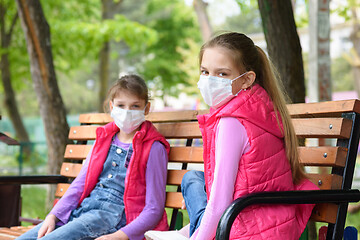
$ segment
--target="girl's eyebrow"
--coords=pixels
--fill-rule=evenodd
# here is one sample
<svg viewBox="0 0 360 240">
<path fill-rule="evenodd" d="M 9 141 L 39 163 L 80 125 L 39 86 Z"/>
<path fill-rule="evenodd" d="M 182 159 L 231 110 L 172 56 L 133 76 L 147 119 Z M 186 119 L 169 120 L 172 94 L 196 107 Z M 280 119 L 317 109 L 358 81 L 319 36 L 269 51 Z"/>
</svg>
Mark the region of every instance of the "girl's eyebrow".
<svg viewBox="0 0 360 240">
<path fill-rule="evenodd" d="M 222 67 L 220 68 L 216 68 L 215 71 L 232 71 L 230 70 L 232 69 L 228 68 L 224 67 L 226 68 Z M 203 70 L 207 70 L 207 68 L 202 66 L 200 66 L 200 69 Z"/>
<path fill-rule="evenodd" d="M 231 71 L 231 69 L 227 68 L 217 68 L 216 71 Z"/>
</svg>

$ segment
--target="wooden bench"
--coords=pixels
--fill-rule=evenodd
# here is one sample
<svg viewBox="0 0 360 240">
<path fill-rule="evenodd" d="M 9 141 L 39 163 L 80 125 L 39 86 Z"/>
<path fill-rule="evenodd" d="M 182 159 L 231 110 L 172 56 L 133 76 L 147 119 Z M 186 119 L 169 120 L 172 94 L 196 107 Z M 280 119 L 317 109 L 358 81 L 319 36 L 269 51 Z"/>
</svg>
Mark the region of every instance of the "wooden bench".
<svg viewBox="0 0 360 240">
<path fill-rule="evenodd" d="M 321 190 L 347 190 L 351 188 L 359 138 L 359 124 L 360 102 L 356 100 L 303 104 L 296 104 L 288 105 L 289 110 L 292 117 L 296 132 L 299 138 L 332 139 L 337 142 L 328 146 L 299 147 L 301 162 L 304 166 L 308 166 L 314 173 L 308 173 L 310 180 L 319 186 Z M 196 115 L 209 112 L 206 110 L 188 110 L 184 111 L 150 113 L 146 118 L 152 121 L 160 132 L 167 138 L 171 145 L 168 170 L 166 208 L 171 216 L 170 221 L 171 229 L 174 229 L 179 215 L 178 212 L 182 204 L 182 196 L 180 190 L 181 178 L 190 169 L 203 169 L 203 155 L 201 134 L 197 122 Z M 95 130 L 99 125 L 103 125 L 112 120 L 107 114 L 82 114 L 79 118 L 80 126 L 72 127 L 68 137 L 76 142 L 76 144 L 68 145 L 65 154 L 65 160 L 61 169 L 61 175 L 69 179 L 74 179 L 81 169 L 82 163 L 91 147 L 92 142 L 95 138 Z M 338 204 L 335 200 L 328 203 L 317 204 L 313 212 L 311 220 L 329 223 L 329 234 L 334 232 L 337 240 L 342 234 L 345 222 L 348 202 L 353 201 L 351 198 Z M 13 240 L 12 236 L 22 234 L 18 232 L 27 229 L 14 227 L 0 229 L 0 240 L 2 234 Z M 56 195 L 57 199 L 64 195 L 70 183 L 59 183 L 57 187 Z M 318 168 L 326 168 L 325 172 L 318 173 Z M 307 195 L 301 193 L 306 201 Z M 339 192 L 341 197 L 343 192 Z M 227 239 L 221 237 L 217 239 Z"/>
<path fill-rule="evenodd" d="M 219 223 L 217 230 L 216 239 L 228 239 L 232 224 L 238 214 L 246 207 L 253 204 L 283 204 L 316 203 L 311 218 L 311 220 L 328 223 L 327 233 L 326 239 L 342 239 L 347 212 L 348 202 L 360 202 L 360 192 L 356 189 L 351 190 L 351 188 L 358 149 L 360 130 L 360 104 L 359 100 L 349 100 L 347 101 L 339 101 L 289 105 L 288 108 L 292 117 L 296 133 L 299 138 L 312 139 L 318 139 L 320 145 L 313 147 L 299 147 L 300 158 L 303 165 L 320 168 L 320 174 L 307 174 L 310 180 L 319 186 L 320 191 L 297 191 L 265 193 L 260 193 L 249 195 L 234 201 L 224 213 Z M 326 139 L 332 139 L 332 144 L 327 143 Z"/>
</svg>

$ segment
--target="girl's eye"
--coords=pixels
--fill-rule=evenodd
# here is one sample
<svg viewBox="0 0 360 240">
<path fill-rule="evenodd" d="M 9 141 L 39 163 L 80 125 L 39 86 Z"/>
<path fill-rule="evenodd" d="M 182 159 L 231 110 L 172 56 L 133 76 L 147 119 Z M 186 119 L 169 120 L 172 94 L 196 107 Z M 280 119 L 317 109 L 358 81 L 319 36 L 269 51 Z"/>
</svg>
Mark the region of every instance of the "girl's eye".
<svg viewBox="0 0 360 240">
<path fill-rule="evenodd" d="M 208 72 L 205 70 L 201 70 L 201 75 L 208 75 Z"/>
<path fill-rule="evenodd" d="M 218 75 L 222 77 L 228 75 L 225 73 L 218 73 L 220 74 Z"/>
</svg>

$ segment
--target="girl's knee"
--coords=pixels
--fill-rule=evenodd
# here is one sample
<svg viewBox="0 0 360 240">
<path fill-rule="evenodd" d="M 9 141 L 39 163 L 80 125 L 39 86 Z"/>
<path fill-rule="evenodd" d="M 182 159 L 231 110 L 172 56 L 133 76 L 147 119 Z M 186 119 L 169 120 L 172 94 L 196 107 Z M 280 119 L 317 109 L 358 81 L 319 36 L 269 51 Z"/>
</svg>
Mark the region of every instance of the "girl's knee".
<svg viewBox="0 0 360 240">
<path fill-rule="evenodd" d="M 181 186 L 184 187 L 185 187 L 190 184 L 195 183 L 201 183 L 205 181 L 204 178 L 204 173 L 202 171 L 198 171 L 192 170 L 186 173 L 185 173 L 182 179 Z"/>
</svg>

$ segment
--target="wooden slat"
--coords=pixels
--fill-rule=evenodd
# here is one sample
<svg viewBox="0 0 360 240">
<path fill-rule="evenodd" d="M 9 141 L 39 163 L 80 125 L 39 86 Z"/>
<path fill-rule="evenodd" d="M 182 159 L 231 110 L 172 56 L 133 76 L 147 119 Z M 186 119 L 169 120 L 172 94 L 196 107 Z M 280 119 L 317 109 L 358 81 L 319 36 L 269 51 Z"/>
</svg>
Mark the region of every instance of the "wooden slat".
<svg viewBox="0 0 360 240">
<path fill-rule="evenodd" d="M 64 183 L 62 184 L 58 184 L 57 187 L 55 194 L 55 197 L 62 197 L 65 193 L 69 187 L 71 185 L 69 184 Z"/>
<path fill-rule="evenodd" d="M 182 205 L 182 199 L 183 201 L 182 193 L 180 192 L 167 192 L 166 194 L 166 198 L 165 207 L 173 208 L 178 209 L 180 209 Z"/>
<path fill-rule="evenodd" d="M 13 236 L 5 233 L 1 233 L 1 228 L 0 230 L 0 239 L 3 240 L 12 240 L 17 238 L 17 236 Z"/>
<path fill-rule="evenodd" d="M 105 113 L 88 113 L 86 114 L 80 114 L 79 117 L 79 123 L 82 124 L 98 124 L 103 125 L 113 121 L 113 120 L 109 114 Z"/>
<path fill-rule="evenodd" d="M 201 133 L 197 122 L 181 122 L 177 123 L 158 123 L 154 124 L 155 126 L 161 134 L 170 139 L 173 138 L 201 138 Z M 69 134 L 69 139 L 74 140 L 94 140 L 96 136 L 96 128 L 99 126 L 93 126 L 91 125 L 87 126 L 79 126 L 71 127 Z"/>
<path fill-rule="evenodd" d="M 289 104 L 287 105 L 289 112 L 292 117 L 326 117 L 324 116 L 332 117 L 339 116 L 343 113 L 355 111 L 354 112 L 360 113 L 360 101 L 356 99 L 348 100 L 332 101 L 312 103 L 307 103 Z M 196 120 L 196 116 L 201 114 L 205 114 L 210 111 L 206 109 L 201 110 L 190 110 L 155 112 L 150 112 L 146 117 L 146 119 L 155 122 L 162 122 L 185 121 L 189 121 Z M 80 114 L 79 119 L 79 123 L 86 124 L 98 124 L 102 125 L 112 121 L 112 119 L 109 114 L 103 113 L 88 113 L 86 114 Z"/>
<path fill-rule="evenodd" d="M 344 167 L 347 153 L 347 149 L 342 147 L 334 147 L 329 146 L 325 147 L 299 147 L 300 163 L 306 166 L 340 166 Z M 169 158 L 169 162 L 194 163 L 203 163 L 203 147 L 171 147 Z"/>
<path fill-rule="evenodd" d="M 0 233 L 6 234 L 10 237 L 11 236 L 15 236 L 17 237 L 23 234 L 23 232 L 21 231 L 14 230 L 7 228 L 2 228 L 1 230 L 0 228 Z"/>
<path fill-rule="evenodd" d="M 338 205 L 329 203 L 322 203 L 324 204 L 319 204 L 315 205 L 314 209 L 313 209 L 311 217 L 310 217 L 313 221 L 331 223 L 335 223 L 338 209 Z"/>
<path fill-rule="evenodd" d="M 289 112 L 292 117 L 309 117 L 339 116 L 343 113 L 350 112 L 355 112 L 360 113 L 360 101 L 356 99 L 351 100 L 331 101 L 324 102 L 312 103 L 305 103 L 293 104 L 287 105 Z"/>
<path fill-rule="evenodd" d="M 347 153 L 347 149 L 342 147 L 333 147 L 329 146 L 327 147 L 300 147 L 298 148 L 299 152 L 300 163 L 304 165 L 305 166 L 327 166 L 331 167 L 338 166 L 344 167 L 345 165 L 346 157 Z"/>
<path fill-rule="evenodd" d="M 342 181 L 342 176 L 337 175 L 335 174 L 306 174 L 311 182 L 312 182 L 316 185 L 322 190 L 328 190 L 341 189 Z"/>
<path fill-rule="evenodd" d="M 69 137 L 70 140 L 95 140 L 96 136 L 96 129 L 100 126 L 93 126 L 91 125 L 87 126 L 83 125 L 85 126 L 75 126 L 70 128 Z"/>
<path fill-rule="evenodd" d="M 72 163 L 64 162 L 62 165 L 61 169 L 60 174 L 67 177 L 75 178 L 79 173 L 82 167 L 82 164 L 78 163 Z"/>
<path fill-rule="evenodd" d="M 348 119 L 338 118 L 315 118 L 303 119 L 293 119 L 292 120 L 297 137 L 310 138 L 348 138 L 350 137 L 352 121 Z"/>
<path fill-rule="evenodd" d="M 192 121 L 197 120 L 197 115 L 205 114 L 209 112 L 209 110 L 183 110 L 179 111 L 150 112 L 147 116 L 146 114 L 146 119 L 155 123 L 168 122 L 175 122 Z M 101 125 L 109 123 L 113 120 L 109 114 L 103 113 L 89 113 L 85 114 L 80 114 L 79 119 L 79 124 L 97 124 Z"/>
<path fill-rule="evenodd" d="M 201 147 L 171 147 L 169 157 L 169 162 L 173 162 L 190 163 L 203 163 L 203 148 Z"/>
<path fill-rule="evenodd" d="M 197 121 L 197 115 L 201 115 L 209 112 L 209 110 L 183 110 L 179 111 L 175 111 L 157 112 L 150 112 L 146 117 L 146 119 L 153 122 L 153 123 L 170 122 L 180 122 L 193 121 Z"/>
<path fill-rule="evenodd" d="M 182 179 L 185 173 L 189 171 L 190 170 L 168 170 L 167 177 L 167 184 L 170 185 L 176 185 L 180 186 L 181 184 Z"/>
<path fill-rule="evenodd" d="M 84 145 L 68 144 L 65 151 L 64 158 L 68 159 L 81 160 L 86 158 L 92 146 L 90 145 Z"/>
<path fill-rule="evenodd" d="M 158 131 L 167 138 L 171 139 L 172 138 L 182 138 L 186 139 L 201 138 L 201 133 L 197 122 L 181 122 L 177 123 L 158 123 L 154 124 Z"/>
</svg>

